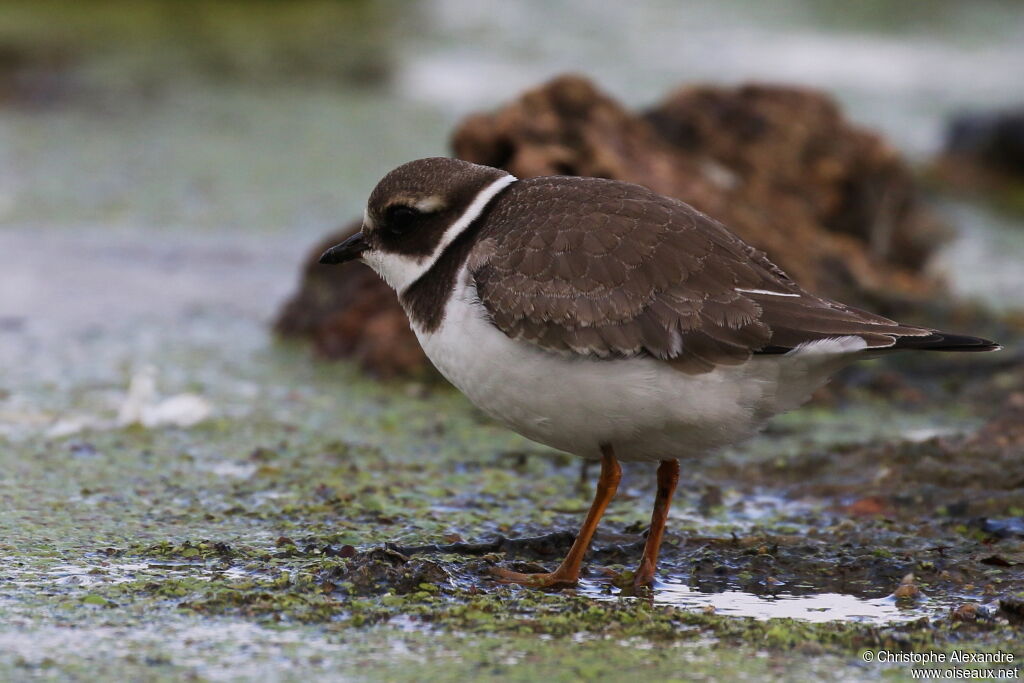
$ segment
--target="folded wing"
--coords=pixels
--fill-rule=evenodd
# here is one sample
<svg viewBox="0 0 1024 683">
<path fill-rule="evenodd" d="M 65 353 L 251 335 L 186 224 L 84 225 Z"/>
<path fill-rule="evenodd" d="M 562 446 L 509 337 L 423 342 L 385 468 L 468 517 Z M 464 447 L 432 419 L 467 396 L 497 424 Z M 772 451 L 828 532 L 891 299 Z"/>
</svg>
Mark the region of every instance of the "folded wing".
<svg viewBox="0 0 1024 683">
<path fill-rule="evenodd" d="M 928 329 L 901 325 L 891 320 L 815 296 L 803 290 L 764 256 L 712 219 L 689 206 L 636 185 L 595 179 L 552 177 L 517 182 L 494 208 L 468 263 L 480 299 L 493 321 L 506 334 L 552 351 L 602 357 L 654 356 L 692 373 L 710 370 L 718 365 L 743 363 L 757 353 L 782 353 L 818 340 L 849 336 L 862 337 L 868 349 L 967 347 L 947 350 L 986 350 L 987 340 L 946 335 Z"/>
</svg>

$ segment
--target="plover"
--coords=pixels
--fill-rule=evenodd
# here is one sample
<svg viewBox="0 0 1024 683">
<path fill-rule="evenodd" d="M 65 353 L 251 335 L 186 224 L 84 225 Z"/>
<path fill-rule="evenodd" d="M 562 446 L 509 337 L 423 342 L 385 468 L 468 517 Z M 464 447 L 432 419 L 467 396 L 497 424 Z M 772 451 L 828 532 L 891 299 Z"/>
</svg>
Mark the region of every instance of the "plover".
<svg viewBox="0 0 1024 683">
<path fill-rule="evenodd" d="M 409 162 L 388 173 L 370 194 L 360 232 L 322 254 L 321 264 L 363 260 L 396 291 L 424 351 L 438 370 L 486 414 L 529 439 L 602 464 L 595 498 L 573 546 L 559 568 L 548 574 L 525 574 L 495 568 L 500 580 L 540 587 L 570 587 L 578 582 L 583 556 L 620 480 L 619 461 L 658 461 L 656 497 L 650 527 L 634 582 L 637 587 L 652 584 L 671 499 L 679 477 L 679 459 L 691 460 L 751 436 L 773 416 L 801 404 L 836 371 L 853 362 L 898 350 L 991 351 L 1001 347 L 984 339 L 906 325 L 806 292 L 765 256 L 712 219 L 684 203 L 636 185 L 604 179 L 552 176 L 520 180 L 503 170 L 447 158 L 430 158 Z"/>
</svg>

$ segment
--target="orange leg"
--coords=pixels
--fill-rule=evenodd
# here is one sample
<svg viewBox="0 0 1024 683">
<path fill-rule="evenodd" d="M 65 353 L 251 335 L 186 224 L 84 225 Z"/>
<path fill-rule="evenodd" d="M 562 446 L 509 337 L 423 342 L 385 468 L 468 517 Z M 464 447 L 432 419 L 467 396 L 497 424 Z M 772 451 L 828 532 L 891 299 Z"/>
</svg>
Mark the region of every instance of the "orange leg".
<svg viewBox="0 0 1024 683">
<path fill-rule="evenodd" d="M 503 582 L 541 588 L 559 588 L 572 587 L 577 584 L 583 559 L 588 549 L 599 522 L 605 511 L 607 506 L 614 496 L 621 478 L 621 469 L 610 446 L 604 445 L 601 449 L 602 455 L 600 476 L 597 484 L 595 496 L 585 521 L 568 554 L 557 569 L 550 573 L 528 574 L 515 572 L 500 568 L 492 568 L 491 573 Z"/>
<path fill-rule="evenodd" d="M 672 496 L 678 483 L 680 468 L 678 460 L 662 460 L 657 471 L 657 492 L 649 531 L 640 563 L 634 577 L 634 587 L 650 586 L 654 580 L 659 551 L 662 541 Z"/>
</svg>

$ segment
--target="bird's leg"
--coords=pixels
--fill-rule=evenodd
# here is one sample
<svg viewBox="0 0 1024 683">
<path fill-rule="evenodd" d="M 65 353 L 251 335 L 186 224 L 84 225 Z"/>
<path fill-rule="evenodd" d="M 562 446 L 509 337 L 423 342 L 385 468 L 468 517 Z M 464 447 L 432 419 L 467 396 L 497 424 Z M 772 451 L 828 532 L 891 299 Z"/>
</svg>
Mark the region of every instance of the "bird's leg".
<svg viewBox="0 0 1024 683">
<path fill-rule="evenodd" d="M 578 535 L 566 557 L 554 572 L 548 573 L 529 574 L 514 572 L 500 568 L 492 568 L 491 573 L 503 582 L 520 584 L 526 586 L 544 588 L 559 588 L 572 587 L 577 584 L 583 559 L 605 509 L 614 496 L 621 478 L 621 470 L 610 445 L 602 445 L 601 470 L 594 499 Z"/>
<path fill-rule="evenodd" d="M 634 587 L 650 586 L 653 582 L 657 565 L 658 556 L 666 524 L 672 496 L 678 483 L 680 467 L 677 460 L 662 460 L 657 471 L 657 492 L 650 526 L 641 561 L 634 575 Z"/>
</svg>

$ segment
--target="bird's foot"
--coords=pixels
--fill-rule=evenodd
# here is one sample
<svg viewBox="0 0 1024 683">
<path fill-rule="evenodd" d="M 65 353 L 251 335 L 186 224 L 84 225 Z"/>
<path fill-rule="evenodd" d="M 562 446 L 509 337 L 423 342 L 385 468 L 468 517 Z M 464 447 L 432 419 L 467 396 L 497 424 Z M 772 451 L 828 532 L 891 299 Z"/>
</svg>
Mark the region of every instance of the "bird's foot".
<svg viewBox="0 0 1024 683">
<path fill-rule="evenodd" d="M 652 589 L 655 579 L 655 567 L 643 561 L 634 574 L 632 584 L 634 590 L 639 589 Z"/>
<path fill-rule="evenodd" d="M 521 573 L 498 567 L 491 567 L 490 572 L 500 583 L 515 584 L 533 588 L 552 589 L 575 588 L 578 583 L 578 576 L 572 576 L 567 573 L 558 571 L 547 573 Z"/>
<path fill-rule="evenodd" d="M 639 597 L 648 596 L 653 595 L 654 575 L 653 571 L 649 574 L 645 573 L 641 574 L 641 570 L 633 571 L 626 570 L 622 572 L 614 572 L 610 574 L 611 581 L 611 585 L 619 589 L 623 596 Z"/>
</svg>

